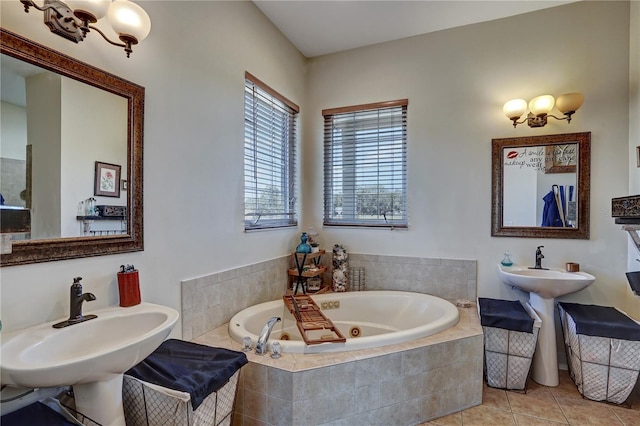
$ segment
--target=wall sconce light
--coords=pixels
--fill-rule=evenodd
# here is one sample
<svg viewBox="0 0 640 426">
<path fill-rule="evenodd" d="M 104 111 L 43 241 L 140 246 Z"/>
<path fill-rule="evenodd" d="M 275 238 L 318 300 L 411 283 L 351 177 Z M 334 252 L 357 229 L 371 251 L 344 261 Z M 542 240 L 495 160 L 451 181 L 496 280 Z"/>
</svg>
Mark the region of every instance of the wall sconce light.
<svg viewBox="0 0 640 426">
<path fill-rule="evenodd" d="M 128 57 L 132 51 L 131 47 L 145 39 L 150 32 L 151 24 L 150 18 L 143 8 L 128 0 L 79 0 L 63 2 L 58 0 L 45 0 L 42 8 L 31 0 L 20 0 L 24 7 L 25 12 L 29 13 L 30 6 L 44 12 L 44 21 L 53 33 L 76 43 L 82 41 L 91 30 L 95 30 L 109 43 L 119 47 L 123 47 Z M 122 43 L 112 41 L 99 29 L 91 24 L 95 23 L 105 15 Z"/>
<path fill-rule="evenodd" d="M 519 124 L 527 123 L 531 127 L 544 127 L 547 123 L 547 118 L 551 117 L 557 120 L 566 120 L 569 124 L 573 114 L 579 109 L 583 102 L 584 98 L 582 94 L 578 93 L 568 93 L 558 97 L 557 102 L 552 95 L 544 95 L 533 98 L 529 103 L 522 99 L 514 99 L 505 103 L 503 107 L 503 111 L 508 118 L 512 120 L 514 128 Z M 554 107 L 554 103 L 558 110 L 565 115 L 561 118 L 549 114 Z M 518 121 L 527 110 L 527 105 L 529 110 L 527 117 L 521 121 Z"/>
</svg>

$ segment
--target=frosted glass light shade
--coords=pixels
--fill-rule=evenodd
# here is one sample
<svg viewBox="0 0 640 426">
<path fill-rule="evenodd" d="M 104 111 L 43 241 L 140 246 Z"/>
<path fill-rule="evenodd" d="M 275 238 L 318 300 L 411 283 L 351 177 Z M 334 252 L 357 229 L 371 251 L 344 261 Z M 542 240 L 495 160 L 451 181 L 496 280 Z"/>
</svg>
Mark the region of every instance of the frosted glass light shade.
<svg viewBox="0 0 640 426">
<path fill-rule="evenodd" d="M 106 15 L 109 8 L 111 4 L 111 0 L 69 0 L 65 3 L 74 11 L 74 14 L 78 15 L 78 13 L 87 13 L 93 16 L 96 21 L 100 19 Z"/>
<path fill-rule="evenodd" d="M 137 42 L 144 40 L 150 32 L 151 26 L 150 18 L 144 9 L 131 1 L 123 0 L 116 0 L 111 5 L 108 11 L 107 17 L 115 32 L 121 37 L 131 37 L 135 38 Z"/>
<path fill-rule="evenodd" d="M 570 93 L 561 95 L 556 102 L 557 109 L 564 114 L 570 113 L 572 114 L 579 109 L 582 104 L 584 100 L 584 96 L 580 93 Z"/>
<path fill-rule="evenodd" d="M 550 95 L 542 95 L 532 99 L 529 103 L 529 110 L 536 116 L 546 115 L 553 109 L 555 101 L 554 97 Z"/>
<path fill-rule="evenodd" d="M 508 118 L 512 120 L 516 120 L 520 118 L 526 111 L 527 105 L 526 101 L 522 99 L 514 99 L 505 103 L 503 107 L 503 112 Z"/>
</svg>

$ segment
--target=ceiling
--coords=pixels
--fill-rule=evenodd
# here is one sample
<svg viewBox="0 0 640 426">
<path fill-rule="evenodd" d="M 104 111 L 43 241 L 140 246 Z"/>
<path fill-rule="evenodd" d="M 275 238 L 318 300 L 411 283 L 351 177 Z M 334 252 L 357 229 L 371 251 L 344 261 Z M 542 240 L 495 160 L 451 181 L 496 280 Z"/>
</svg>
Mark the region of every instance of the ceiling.
<svg viewBox="0 0 640 426">
<path fill-rule="evenodd" d="M 43 72 L 44 70 L 36 66 L 4 54 L 0 56 L 0 100 L 9 103 L 20 106 L 26 106 L 26 97 L 25 78 Z"/>
<path fill-rule="evenodd" d="M 559 1 L 500 0 L 494 1 L 477 0 L 465 1 L 452 0 L 444 1 L 422 0 L 413 1 L 397 0 L 378 1 L 366 0 L 342 0 L 326 1 L 304 0 L 291 1 L 253 0 L 256 5 L 304 56 L 308 58 L 341 51 L 455 27 L 502 18 L 569 3 L 577 0 Z"/>
</svg>

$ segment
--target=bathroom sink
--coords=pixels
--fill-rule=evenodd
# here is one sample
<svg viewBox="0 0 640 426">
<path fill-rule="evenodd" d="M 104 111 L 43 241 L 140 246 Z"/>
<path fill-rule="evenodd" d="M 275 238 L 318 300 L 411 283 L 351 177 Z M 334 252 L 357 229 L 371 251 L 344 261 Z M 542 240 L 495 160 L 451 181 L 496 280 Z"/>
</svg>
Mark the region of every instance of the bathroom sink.
<svg viewBox="0 0 640 426">
<path fill-rule="evenodd" d="M 112 307 L 91 312 L 99 317 L 98 318 L 61 329 L 54 329 L 51 323 L 42 324 L 12 333 L 3 333 L 2 339 L 0 364 L 1 378 L 3 384 L 27 387 L 46 387 L 94 382 L 113 374 L 123 373 L 153 352 L 169 334 L 178 319 L 178 312 L 167 307 L 145 303 L 128 308 Z"/>
<path fill-rule="evenodd" d="M 543 270 L 517 266 L 507 267 L 499 265 L 498 272 L 501 279 L 504 283 L 514 286 L 524 291 L 537 294 L 542 298 L 551 299 L 573 293 L 581 290 L 589 286 L 595 281 L 595 277 L 587 273 L 581 272 L 566 272 L 565 270 L 555 269 Z"/>
<path fill-rule="evenodd" d="M 168 336 L 178 319 L 179 313 L 172 308 L 148 303 L 143 303 L 132 307 L 111 307 L 92 311 L 98 318 L 59 329 L 51 327 L 59 320 L 8 333 L 3 333 L 0 348 L 0 365 L 1 381 L 3 385 L 33 388 L 73 385 L 76 398 L 85 411 L 77 410 L 103 424 L 116 424 L 123 420 L 121 402 L 122 374 L 152 353 Z M 105 400 L 114 400 L 115 408 L 105 404 Z"/>
<path fill-rule="evenodd" d="M 529 293 L 529 303 L 540 317 L 542 322 L 538 337 L 534 355 L 532 377 L 534 381 L 545 386 L 554 387 L 559 385 L 557 352 L 554 307 L 554 298 L 577 292 L 589 286 L 595 281 L 595 277 L 587 273 L 581 272 L 569 272 L 559 269 L 533 269 L 518 266 L 506 267 L 498 264 L 498 275 L 505 284 L 513 286 Z"/>
</svg>

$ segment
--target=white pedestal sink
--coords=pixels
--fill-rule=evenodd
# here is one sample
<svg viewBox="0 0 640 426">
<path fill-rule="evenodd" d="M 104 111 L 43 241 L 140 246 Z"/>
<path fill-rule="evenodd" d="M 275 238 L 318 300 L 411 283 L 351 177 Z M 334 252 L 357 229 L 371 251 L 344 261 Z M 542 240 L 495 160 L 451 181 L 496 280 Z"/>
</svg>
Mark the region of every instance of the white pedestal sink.
<svg viewBox="0 0 640 426">
<path fill-rule="evenodd" d="M 506 267 L 498 264 L 498 273 L 500 278 L 505 284 L 513 286 L 529 293 L 529 303 L 541 318 L 542 324 L 538 335 L 538 339 L 533 361 L 533 370 L 532 377 L 535 382 L 547 386 L 558 386 L 559 382 L 554 307 L 554 298 L 579 291 L 589 286 L 595 281 L 595 276 L 582 272 L 569 272 L 559 269 L 552 269 L 544 270 L 518 266 Z"/>
<path fill-rule="evenodd" d="M 151 354 L 168 336 L 180 315 L 172 308 L 146 303 L 131 307 L 111 307 L 92 311 L 98 318 L 59 329 L 52 327 L 58 320 L 10 333 L 3 333 L 0 349 L 0 365 L 1 381 L 3 385 L 33 388 L 73 385 L 77 411 L 103 425 L 124 425 L 122 402 L 122 374 Z"/>
</svg>

